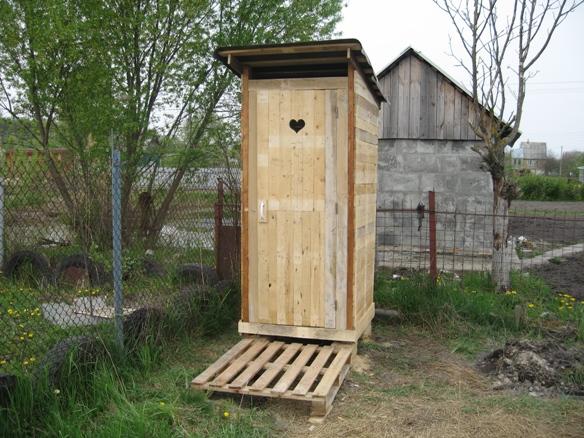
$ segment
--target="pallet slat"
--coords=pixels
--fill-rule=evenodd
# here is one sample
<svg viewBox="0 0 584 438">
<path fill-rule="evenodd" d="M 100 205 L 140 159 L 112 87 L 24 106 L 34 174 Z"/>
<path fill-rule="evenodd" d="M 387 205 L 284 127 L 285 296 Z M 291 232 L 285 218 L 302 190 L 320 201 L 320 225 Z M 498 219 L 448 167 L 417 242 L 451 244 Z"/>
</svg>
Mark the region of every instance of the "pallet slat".
<svg viewBox="0 0 584 438">
<path fill-rule="evenodd" d="M 314 396 L 319 397 L 325 397 L 334 385 L 337 378 L 340 374 L 351 355 L 351 351 L 347 349 L 341 349 L 333 360 L 333 361 L 327 371 L 324 375 L 313 393 Z"/>
<path fill-rule="evenodd" d="M 301 347 L 303 345 L 298 343 L 293 343 L 288 345 L 284 351 L 276 360 L 273 364 L 271 368 L 265 371 L 259 378 L 250 388 L 253 391 L 260 391 L 265 389 L 272 381 L 278 374 L 282 369 L 292 358 Z"/>
<path fill-rule="evenodd" d="M 310 359 L 318 346 L 311 344 L 303 347 L 301 352 L 293 363 L 279 380 L 272 390 L 273 393 L 283 393 L 287 391 L 296 378 L 300 373 L 303 369 L 303 368 Z"/>
<path fill-rule="evenodd" d="M 282 342 L 272 342 L 262 353 L 257 359 L 250 363 L 248 367 L 232 382 L 229 385 L 229 387 L 234 388 L 240 388 L 246 385 L 264 366 L 281 348 L 285 344 Z"/>
<path fill-rule="evenodd" d="M 192 384 L 196 385 L 200 385 L 205 383 L 212 379 L 215 375 L 223 370 L 232 360 L 252 343 L 253 339 L 251 338 L 244 338 L 225 353 L 214 363 L 202 373 L 193 380 Z"/>
<path fill-rule="evenodd" d="M 319 375 L 325 364 L 328 359 L 333 352 L 332 348 L 327 346 L 322 348 L 308 370 L 307 370 L 302 378 L 294 390 L 293 393 L 297 395 L 306 395 L 310 389 L 316 379 Z"/>
<path fill-rule="evenodd" d="M 252 360 L 261 352 L 268 342 L 267 340 L 261 339 L 252 343 L 252 345 L 241 355 L 235 358 L 231 364 L 209 384 L 213 386 L 222 386 L 226 384 L 246 366 L 250 360 Z"/>
</svg>

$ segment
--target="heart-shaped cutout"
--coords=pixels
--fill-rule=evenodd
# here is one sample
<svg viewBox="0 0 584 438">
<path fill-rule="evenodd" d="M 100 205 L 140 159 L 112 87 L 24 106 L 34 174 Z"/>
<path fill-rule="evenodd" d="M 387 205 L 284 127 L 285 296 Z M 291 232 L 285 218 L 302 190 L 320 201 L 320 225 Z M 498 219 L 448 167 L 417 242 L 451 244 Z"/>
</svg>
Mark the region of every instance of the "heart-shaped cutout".
<svg viewBox="0 0 584 438">
<path fill-rule="evenodd" d="M 297 120 L 293 119 L 291 119 L 289 123 L 290 128 L 296 132 L 297 133 L 302 129 L 304 128 L 305 124 L 304 120 L 302 119 Z"/>
</svg>

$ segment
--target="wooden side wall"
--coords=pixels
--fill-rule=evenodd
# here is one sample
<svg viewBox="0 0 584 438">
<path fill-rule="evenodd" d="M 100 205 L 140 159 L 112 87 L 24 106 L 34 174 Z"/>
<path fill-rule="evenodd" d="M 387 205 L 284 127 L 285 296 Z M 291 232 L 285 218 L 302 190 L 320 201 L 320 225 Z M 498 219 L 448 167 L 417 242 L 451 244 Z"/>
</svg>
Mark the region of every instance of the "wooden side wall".
<svg viewBox="0 0 584 438">
<path fill-rule="evenodd" d="M 472 107 L 472 101 L 467 94 L 463 93 L 446 78 L 426 62 L 413 55 L 409 55 L 400 61 L 390 72 L 379 78 L 381 90 L 387 100 L 381 107 L 381 117 L 380 138 L 397 139 L 431 139 L 454 140 L 476 140 L 477 138 L 469 124 L 474 122 L 474 113 Z"/>
<path fill-rule="evenodd" d="M 376 208 L 377 180 L 378 128 L 378 115 L 379 111 L 376 101 L 366 85 L 365 81 L 359 73 L 355 72 L 354 88 L 355 92 L 355 140 L 354 219 L 354 262 L 353 299 L 355 328 L 368 313 L 373 303 L 373 286 L 375 262 Z"/>
</svg>

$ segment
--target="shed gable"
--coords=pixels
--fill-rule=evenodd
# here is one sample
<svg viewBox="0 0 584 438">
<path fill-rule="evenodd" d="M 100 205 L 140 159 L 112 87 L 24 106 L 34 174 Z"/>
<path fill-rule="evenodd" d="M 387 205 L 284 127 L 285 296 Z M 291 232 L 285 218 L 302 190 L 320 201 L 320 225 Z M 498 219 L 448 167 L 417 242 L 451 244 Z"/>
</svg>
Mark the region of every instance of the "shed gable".
<svg viewBox="0 0 584 438">
<path fill-rule="evenodd" d="M 472 98 L 437 68 L 412 49 L 409 49 L 379 75 L 380 88 L 387 101 L 382 103 L 380 117 L 380 138 L 389 139 L 428 139 L 451 140 L 478 140 L 470 126 L 475 120 Z"/>
</svg>

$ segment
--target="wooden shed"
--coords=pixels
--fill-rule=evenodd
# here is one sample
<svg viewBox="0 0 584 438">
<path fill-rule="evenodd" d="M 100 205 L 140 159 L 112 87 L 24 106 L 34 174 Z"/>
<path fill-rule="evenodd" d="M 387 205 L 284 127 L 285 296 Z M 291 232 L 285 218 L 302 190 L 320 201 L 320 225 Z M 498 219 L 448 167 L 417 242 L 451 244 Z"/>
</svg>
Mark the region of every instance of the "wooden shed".
<svg viewBox="0 0 584 438">
<path fill-rule="evenodd" d="M 293 44 L 219 48 L 215 56 L 241 78 L 242 107 L 241 112 L 242 145 L 241 319 L 238 330 L 244 335 L 259 335 L 252 344 L 257 346 L 253 353 L 233 353 L 234 357 L 246 356 L 244 362 L 259 356 L 287 372 L 278 380 L 277 373 L 265 377 L 254 375 L 254 368 L 242 363 L 241 367 L 252 370 L 233 387 L 228 383 L 237 373 L 221 379 L 216 370 L 197 381 L 195 386 L 220 388 L 233 392 L 316 400 L 322 415 L 326 413 L 348 367 L 357 340 L 369 329 L 374 313 L 373 295 L 377 177 L 378 110 L 383 99 L 372 68 L 358 40 L 349 39 Z M 235 361 L 228 355 L 223 367 L 231 367 Z M 299 339 L 291 343 L 273 337 Z M 249 352 L 254 346 L 247 345 L 241 350 Z M 259 386 L 247 385 L 253 379 Z M 302 352 L 289 353 L 291 348 Z"/>
<path fill-rule="evenodd" d="M 487 214 L 492 212 L 493 189 L 490 174 L 481 168 L 481 157 L 471 149 L 479 140 L 471 126 L 477 120 L 472 95 L 461 85 L 422 53 L 409 47 L 378 73 L 381 90 L 387 101 L 381 105 L 378 166 L 378 192 L 377 203 L 380 210 L 378 228 L 378 263 L 393 268 L 424 266 L 427 262 L 428 236 L 420 231 L 416 218 L 398 212 L 404 209 L 415 209 L 419 202 L 428 205 L 428 190 L 436 191 L 437 209 L 444 212 L 471 213 L 454 222 L 445 215 L 438 216 L 442 250 L 451 251 L 462 248 L 470 256 L 472 249 L 477 251 L 476 257 L 486 258 L 483 249 L 492 247 Z M 446 259 L 443 270 L 455 270 L 454 260 Z M 491 265 L 485 258 L 485 266 Z"/>
</svg>

